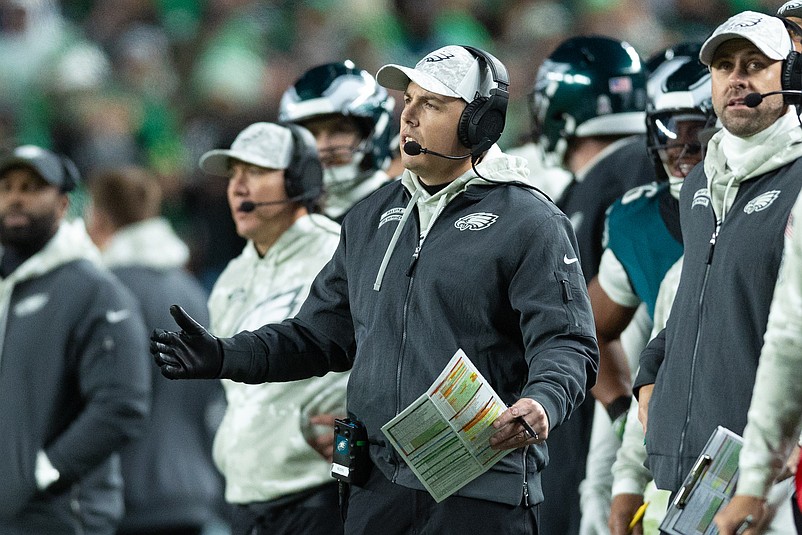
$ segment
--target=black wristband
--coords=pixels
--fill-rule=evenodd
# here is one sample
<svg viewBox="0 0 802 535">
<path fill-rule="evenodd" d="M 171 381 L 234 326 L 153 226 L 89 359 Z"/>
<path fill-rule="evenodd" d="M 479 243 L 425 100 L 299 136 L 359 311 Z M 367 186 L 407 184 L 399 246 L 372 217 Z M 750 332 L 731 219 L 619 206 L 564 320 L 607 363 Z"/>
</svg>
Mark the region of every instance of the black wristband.
<svg viewBox="0 0 802 535">
<path fill-rule="evenodd" d="M 620 396 L 613 401 L 608 405 L 606 409 L 611 421 L 614 421 L 623 414 L 625 414 L 629 409 L 632 400 L 631 396 Z"/>
</svg>

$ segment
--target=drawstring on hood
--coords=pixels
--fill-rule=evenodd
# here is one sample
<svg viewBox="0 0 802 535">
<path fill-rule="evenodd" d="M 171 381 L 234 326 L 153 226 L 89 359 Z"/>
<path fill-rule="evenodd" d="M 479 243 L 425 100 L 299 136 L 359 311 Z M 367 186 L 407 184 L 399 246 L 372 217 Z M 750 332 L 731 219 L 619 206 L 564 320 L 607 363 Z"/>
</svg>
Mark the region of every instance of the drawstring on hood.
<svg viewBox="0 0 802 535">
<path fill-rule="evenodd" d="M 669 175 L 669 190 L 671 195 L 674 199 L 679 200 L 680 194 L 681 189 L 684 182 L 684 177 L 681 178 Z"/>
<path fill-rule="evenodd" d="M 421 190 L 416 190 L 406 207 L 392 237 L 381 263 L 374 286 L 374 291 L 380 291 L 381 285 L 385 271 L 396 245 L 402 230 L 413 208 L 421 194 Z"/>
<path fill-rule="evenodd" d="M 384 275 L 401 233 L 413 209 L 417 206 L 420 223 L 421 232 L 414 256 L 419 254 L 424 242 L 435 222 L 448 204 L 471 184 L 495 184 L 499 182 L 519 182 L 530 185 L 529 172 L 525 159 L 504 154 L 496 144 L 487 151 L 483 160 L 476 165 L 478 171 L 489 180 L 478 177 L 473 168 L 458 177 L 441 190 L 431 196 L 422 186 L 419 177 L 406 169 L 401 177 L 401 182 L 412 196 L 404 211 L 392 237 L 382 260 L 373 289 L 380 292 Z"/>
</svg>

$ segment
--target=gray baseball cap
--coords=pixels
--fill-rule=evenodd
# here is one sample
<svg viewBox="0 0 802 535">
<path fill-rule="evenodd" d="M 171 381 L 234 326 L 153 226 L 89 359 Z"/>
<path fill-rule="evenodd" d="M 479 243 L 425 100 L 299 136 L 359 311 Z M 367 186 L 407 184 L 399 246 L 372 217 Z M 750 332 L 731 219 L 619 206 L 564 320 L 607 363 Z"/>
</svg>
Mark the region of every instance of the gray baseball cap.
<svg viewBox="0 0 802 535">
<path fill-rule="evenodd" d="M 251 164 L 270 169 L 286 169 L 292 160 L 293 145 L 292 132 L 287 128 L 274 123 L 259 122 L 250 125 L 240 132 L 233 142 L 230 149 L 217 149 L 206 152 L 201 156 L 199 164 L 202 170 L 213 175 L 227 176 L 229 172 L 229 160 L 233 158 Z"/>
<path fill-rule="evenodd" d="M 35 145 L 23 145 L 15 148 L 11 151 L 0 156 L 0 176 L 9 169 L 15 167 L 27 167 L 31 169 L 49 184 L 58 188 L 63 192 L 68 192 L 75 188 L 79 179 L 79 172 L 72 161 L 51 151 Z"/>
<path fill-rule="evenodd" d="M 732 39 L 746 39 L 753 43 L 759 50 L 769 58 L 775 60 L 784 60 L 793 49 L 791 39 L 782 21 L 777 17 L 753 11 L 745 11 L 731 17 L 715 29 L 711 35 L 704 43 L 700 51 L 700 61 L 704 64 L 710 66 L 716 49 L 723 43 Z"/>
<path fill-rule="evenodd" d="M 455 45 L 449 45 L 429 53 L 412 68 L 389 63 L 378 70 L 376 77 L 379 84 L 389 89 L 404 91 L 411 80 L 427 91 L 449 97 L 459 98 L 471 103 L 477 95 L 487 96 L 494 86 L 492 78 L 482 67 L 483 63 L 464 47 Z"/>
</svg>

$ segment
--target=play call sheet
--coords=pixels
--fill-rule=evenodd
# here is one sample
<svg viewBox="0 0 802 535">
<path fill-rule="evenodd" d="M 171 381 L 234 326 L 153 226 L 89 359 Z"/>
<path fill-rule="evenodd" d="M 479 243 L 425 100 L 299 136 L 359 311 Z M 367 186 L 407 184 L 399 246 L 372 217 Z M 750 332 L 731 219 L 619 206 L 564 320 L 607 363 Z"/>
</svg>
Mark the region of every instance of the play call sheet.
<svg viewBox="0 0 802 535">
<path fill-rule="evenodd" d="M 491 450 L 488 439 L 496 432 L 491 424 L 507 407 L 461 349 L 456 353 L 426 393 L 422 395 L 394 418 L 381 428 L 384 434 L 437 502 L 441 501 L 487 470 L 511 450 Z"/>
</svg>

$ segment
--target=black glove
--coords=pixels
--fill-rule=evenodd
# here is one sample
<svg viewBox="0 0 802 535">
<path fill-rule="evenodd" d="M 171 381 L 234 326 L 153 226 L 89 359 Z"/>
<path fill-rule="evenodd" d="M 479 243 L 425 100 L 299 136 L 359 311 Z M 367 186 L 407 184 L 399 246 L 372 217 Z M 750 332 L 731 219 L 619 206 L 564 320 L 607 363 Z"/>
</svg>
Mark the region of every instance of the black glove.
<svg viewBox="0 0 802 535">
<path fill-rule="evenodd" d="M 160 329 L 154 330 L 151 336 L 150 350 L 162 374 L 169 379 L 205 379 L 218 378 L 222 368 L 223 354 L 219 340 L 211 334 L 191 317 L 179 305 L 172 305 L 169 311 L 182 331 L 179 332 L 165 331 Z"/>
</svg>

